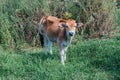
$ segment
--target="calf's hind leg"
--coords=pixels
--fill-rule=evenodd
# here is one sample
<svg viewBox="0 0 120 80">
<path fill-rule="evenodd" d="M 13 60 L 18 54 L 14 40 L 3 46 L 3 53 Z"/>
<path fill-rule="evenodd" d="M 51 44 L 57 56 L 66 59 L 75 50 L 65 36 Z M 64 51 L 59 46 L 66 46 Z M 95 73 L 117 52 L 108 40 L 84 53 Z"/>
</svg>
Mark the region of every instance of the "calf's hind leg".
<svg viewBox="0 0 120 80">
<path fill-rule="evenodd" d="M 49 39 L 48 42 L 48 49 L 50 53 L 51 55 L 52 53 L 52 43 Z"/>
<path fill-rule="evenodd" d="M 47 54 L 47 51 L 48 41 L 46 37 L 44 37 L 44 53 Z"/>
</svg>

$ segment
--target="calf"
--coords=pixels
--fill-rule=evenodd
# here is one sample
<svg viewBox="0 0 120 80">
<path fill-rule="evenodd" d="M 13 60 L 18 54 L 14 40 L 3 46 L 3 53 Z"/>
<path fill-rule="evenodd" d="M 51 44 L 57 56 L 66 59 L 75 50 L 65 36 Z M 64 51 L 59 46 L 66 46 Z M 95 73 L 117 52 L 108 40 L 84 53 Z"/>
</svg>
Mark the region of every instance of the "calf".
<svg viewBox="0 0 120 80">
<path fill-rule="evenodd" d="M 57 18 L 58 17 L 50 16 L 44 16 L 40 21 L 38 31 L 40 35 L 40 38 L 41 44 L 44 48 L 45 53 L 47 53 L 47 47 L 49 51 L 51 55 L 52 53 L 52 42 L 56 42 L 58 46 L 60 54 L 61 61 L 64 66 L 64 62 L 66 59 L 66 53 L 67 49 L 73 38 L 75 34 L 76 26 L 81 26 L 84 24 L 80 23 L 76 23 L 75 20 L 71 19 L 66 20 Z"/>
</svg>

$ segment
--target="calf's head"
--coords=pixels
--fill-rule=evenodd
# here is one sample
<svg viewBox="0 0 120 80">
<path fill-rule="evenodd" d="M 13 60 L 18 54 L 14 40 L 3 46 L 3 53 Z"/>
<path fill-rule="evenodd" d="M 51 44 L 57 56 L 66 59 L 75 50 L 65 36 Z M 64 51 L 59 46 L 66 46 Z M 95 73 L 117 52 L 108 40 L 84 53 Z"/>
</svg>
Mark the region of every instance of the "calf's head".
<svg viewBox="0 0 120 80">
<path fill-rule="evenodd" d="M 80 23 L 76 23 L 75 20 L 71 19 L 67 19 L 69 20 L 64 20 L 63 22 L 63 19 L 60 23 L 60 25 L 61 25 L 66 29 L 66 33 L 68 37 L 73 37 L 75 35 L 75 31 L 77 26 L 80 27 L 84 24 Z"/>
</svg>

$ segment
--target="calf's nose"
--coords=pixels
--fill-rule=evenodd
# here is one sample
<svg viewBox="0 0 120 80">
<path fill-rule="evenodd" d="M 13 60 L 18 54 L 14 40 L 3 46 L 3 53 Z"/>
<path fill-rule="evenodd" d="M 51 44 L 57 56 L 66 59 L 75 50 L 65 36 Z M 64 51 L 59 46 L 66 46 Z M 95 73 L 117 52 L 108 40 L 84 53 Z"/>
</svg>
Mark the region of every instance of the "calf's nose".
<svg viewBox="0 0 120 80">
<path fill-rule="evenodd" d="M 72 36 L 73 36 L 73 32 L 69 32 L 69 35 Z"/>
</svg>

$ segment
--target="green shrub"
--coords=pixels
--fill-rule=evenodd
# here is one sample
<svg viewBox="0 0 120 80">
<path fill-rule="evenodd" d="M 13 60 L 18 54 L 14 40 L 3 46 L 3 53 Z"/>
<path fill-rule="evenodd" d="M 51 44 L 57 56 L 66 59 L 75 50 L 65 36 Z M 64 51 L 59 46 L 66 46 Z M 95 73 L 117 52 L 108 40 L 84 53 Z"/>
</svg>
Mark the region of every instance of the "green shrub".
<svg viewBox="0 0 120 80">
<path fill-rule="evenodd" d="M 83 37 L 84 36 L 91 37 L 100 37 L 103 35 L 112 35 L 110 34 L 113 28 L 115 28 L 114 23 L 115 25 L 115 18 L 114 14 L 116 14 L 115 9 L 116 11 L 116 0 L 77 0 L 73 1 L 63 0 L 23 0 L 1 0 L 0 7 L 0 30 L 0 43 L 1 43 L 5 44 L 14 46 L 12 45 L 18 46 L 22 44 L 27 43 L 30 45 L 34 46 L 39 45 L 39 37 L 37 34 L 38 23 L 40 19 L 43 15 L 53 15 L 58 17 L 67 18 L 71 17 L 79 22 L 81 22 L 80 21 L 84 23 L 84 28 L 83 26 L 82 32 L 79 28 L 79 33 L 82 33 Z M 120 18 L 117 18 L 118 21 L 117 21 L 119 24 L 119 19 Z M 118 12 L 118 16 L 119 17 L 119 13 Z"/>
<path fill-rule="evenodd" d="M 1 14 L 0 21 L 0 43 L 5 45 L 6 46 L 12 47 L 13 45 L 12 46 L 13 39 L 11 35 L 9 30 L 9 26 L 11 26 L 11 25 L 8 19 L 7 20 L 7 15 L 5 14 Z"/>
</svg>

